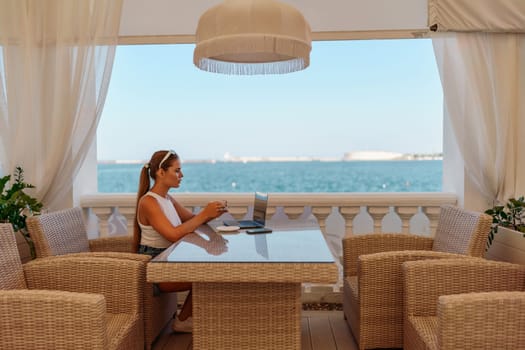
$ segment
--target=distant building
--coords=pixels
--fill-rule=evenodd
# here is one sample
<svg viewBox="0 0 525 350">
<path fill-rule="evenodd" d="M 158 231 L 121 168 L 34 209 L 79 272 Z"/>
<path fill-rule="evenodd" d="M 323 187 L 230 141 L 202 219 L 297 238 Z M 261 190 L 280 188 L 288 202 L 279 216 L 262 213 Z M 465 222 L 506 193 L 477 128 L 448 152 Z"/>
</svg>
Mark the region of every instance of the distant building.
<svg viewBox="0 0 525 350">
<path fill-rule="evenodd" d="M 400 153 L 393 152 L 379 151 L 357 151 L 353 152 L 348 152 L 343 155 L 343 160 L 347 161 L 358 160 L 396 160 L 403 159 L 404 154 Z"/>
<path fill-rule="evenodd" d="M 348 152 L 344 154 L 343 159 L 345 161 L 357 161 L 355 160 L 363 161 L 386 160 L 443 160 L 443 153 L 425 154 L 406 154 L 394 152 L 380 151 L 356 151 L 354 152 Z"/>
</svg>

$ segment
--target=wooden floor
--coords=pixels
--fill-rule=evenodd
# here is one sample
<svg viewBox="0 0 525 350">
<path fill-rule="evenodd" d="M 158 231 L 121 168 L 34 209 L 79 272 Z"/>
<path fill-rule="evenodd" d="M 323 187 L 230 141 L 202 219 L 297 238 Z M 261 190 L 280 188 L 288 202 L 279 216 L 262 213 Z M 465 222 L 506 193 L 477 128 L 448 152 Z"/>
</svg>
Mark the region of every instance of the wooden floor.
<svg viewBox="0 0 525 350">
<path fill-rule="evenodd" d="M 302 350 L 334 350 L 338 349 L 353 350 L 358 349 L 356 344 L 343 317 L 343 311 L 303 311 L 301 322 L 301 332 Z M 192 345 L 191 334 L 180 334 L 171 332 L 170 325 L 168 325 L 153 347 L 153 350 L 192 350 Z"/>
</svg>

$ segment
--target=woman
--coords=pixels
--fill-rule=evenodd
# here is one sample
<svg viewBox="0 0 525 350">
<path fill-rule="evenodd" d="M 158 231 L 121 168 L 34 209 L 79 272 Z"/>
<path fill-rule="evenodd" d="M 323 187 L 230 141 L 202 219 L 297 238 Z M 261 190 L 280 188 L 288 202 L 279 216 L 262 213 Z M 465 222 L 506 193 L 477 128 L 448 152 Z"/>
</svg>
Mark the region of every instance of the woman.
<svg viewBox="0 0 525 350">
<path fill-rule="evenodd" d="M 204 209 L 195 215 L 176 201 L 168 192 L 170 188 L 179 188 L 183 176 L 180 160 L 177 154 L 171 151 L 158 151 L 153 154 L 149 162 L 145 164 L 141 171 L 137 200 L 134 235 L 134 242 L 137 252 L 155 257 L 172 244 L 195 230 L 201 225 L 221 215 L 227 211 L 225 201 L 215 201 L 208 203 Z M 174 331 L 185 332 L 192 332 L 192 320 L 191 283 L 159 283 L 158 288 L 163 292 L 190 291 L 179 314 L 175 319 L 172 327 Z M 150 189 L 150 177 L 154 182 Z"/>
</svg>

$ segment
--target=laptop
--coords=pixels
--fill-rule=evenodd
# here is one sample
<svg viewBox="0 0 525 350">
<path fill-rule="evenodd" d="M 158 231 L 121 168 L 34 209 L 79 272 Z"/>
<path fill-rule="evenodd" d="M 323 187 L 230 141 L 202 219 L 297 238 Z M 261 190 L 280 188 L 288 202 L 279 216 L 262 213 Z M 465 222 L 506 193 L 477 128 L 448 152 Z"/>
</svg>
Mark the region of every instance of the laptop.
<svg viewBox="0 0 525 350">
<path fill-rule="evenodd" d="M 265 226 L 266 211 L 268 202 L 268 195 L 265 193 L 255 192 L 255 198 L 253 212 L 253 220 L 239 220 L 241 221 L 233 220 L 227 220 L 222 223 L 227 226 L 239 226 L 240 229 L 257 228 L 261 228 Z"/>
</svg>

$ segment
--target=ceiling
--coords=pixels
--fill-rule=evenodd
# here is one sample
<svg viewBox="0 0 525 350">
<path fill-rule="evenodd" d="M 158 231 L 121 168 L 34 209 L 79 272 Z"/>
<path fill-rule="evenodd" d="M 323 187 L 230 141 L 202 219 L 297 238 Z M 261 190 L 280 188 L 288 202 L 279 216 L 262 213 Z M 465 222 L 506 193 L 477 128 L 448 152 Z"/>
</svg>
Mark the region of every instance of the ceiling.
<svg viewBox="0 0 525 350">
<path fill-rule="evenodd" d="M 292 5 L 302 12 L 312 28 L 312 36 L 314 40 L 337 39 L 351 38 L 363 32 L 371 34 L 377 32 L 379 36 L 389 37 L 389 35 L 405 37 L 416 36 L 427 31 L 427 0 L 280 0 Z M 123 5 L 120 30 L 121 43 L 131 43 L 194 42 L 194 35 L 199 17 L 205 10 L 221 2 L 220 0 L 123 0 Z"/>
</svg>

